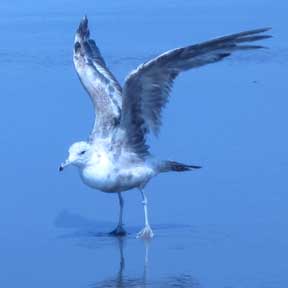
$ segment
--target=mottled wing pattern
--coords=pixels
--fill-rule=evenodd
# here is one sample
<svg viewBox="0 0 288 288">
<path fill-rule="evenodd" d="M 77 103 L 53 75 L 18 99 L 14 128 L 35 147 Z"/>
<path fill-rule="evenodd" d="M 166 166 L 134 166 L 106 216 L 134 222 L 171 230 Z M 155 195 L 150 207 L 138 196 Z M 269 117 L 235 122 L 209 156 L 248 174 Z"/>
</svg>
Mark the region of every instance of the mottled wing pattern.
<svg viewBox="0 0 288 288">
<path fill-rule="evenodd" d="M 123 90 L 122 116 L 120 126 L 125 133 L 125 144 L 127 148 L 132 150 L 140 155 L 145 157 L 148 153 L 148 146 L 146 143 L 146 135 L 150 130 L 157 134 L 161 125 L 161 111 L 168 101 L 168 97 L 173 85 L 173 81 L 179 73 L 183 71 L 219 61 L 228 56 L 235 51 L 248 50 L 261 48 L 263 46 L 253 45 L 248 42 L 263 40 L 272 36 L 261 34 L 267 31 L 271 28 L 255 29 L 219 38 L 199 44 L 189 46 L 169 51 L 141 65 L 127 77 Z"/>
<path fill-rule="evenodd" d="M 90 142 L 93 142 L 95 138 L 104 138 L 110 135 L 112 130 L 120 123 L 122 100 L 122 91 L 121 86 L 109 70 L 94 40 L 90 39 L 90 34 L 88 26 L 88 21 L 87 17 L 84 17 L 81 22 L 76 32 L 74 46 L 74 52 L 73 57 L 75 68 L 82 84 L 92 100 L 95 110 L 96 117 L 93 129 L 90 135 Z"/>
</svg>

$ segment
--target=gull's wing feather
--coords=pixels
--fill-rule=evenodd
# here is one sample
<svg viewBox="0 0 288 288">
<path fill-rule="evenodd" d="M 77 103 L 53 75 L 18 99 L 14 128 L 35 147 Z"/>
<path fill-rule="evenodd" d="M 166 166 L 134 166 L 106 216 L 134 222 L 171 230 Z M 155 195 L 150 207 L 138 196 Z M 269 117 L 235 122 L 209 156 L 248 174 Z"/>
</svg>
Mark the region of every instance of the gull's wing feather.
<svg viewBox="0 0 288 288">
<path fill-rule="evenodd" d="M 162 109 L 168 101 L 168 97 L 173 85 L 173 81 L 179 73 L 183 71 L 219 61 L 228 56 L 234 51 L 263 48 L 262 46 L 252 45 L 248 42 L 263 40 L 272 36 L 260 34 L 269 30 L 271 28 L 255 29 L 219 38 L 199 44 L 171 50 L 139 66 L 138 68 L 128 75 L 123 90 L 122 116 L 120 125 L 125 134 L 125 141 L 127 148 L 131 149 L 140 155 L 144 156 L 148 154 L 148 147 L 146 143 L 146 134 L 152 130 L 156 135 L 161 125 L 161 113 Z"/>
<path fill-rule="evenodd" d="M 88 93 L 94 105 L 96 117 L 93 129 L 90 135 L 90 143 L 97 137 L 105 137 L 109 136 L 112 130 L 120 123 L 122 100 L 122 90 L 120 85 L 116 79 L 109 70 L 99 50 L 94 41 L 95 40 L 90 39 L 90 34 L 88 26 L 88 20 L 85 16 L 80 23 L 75 35 L 73 61 L 74 61 L 75 68 L 81 82 Z"/>
</svg>

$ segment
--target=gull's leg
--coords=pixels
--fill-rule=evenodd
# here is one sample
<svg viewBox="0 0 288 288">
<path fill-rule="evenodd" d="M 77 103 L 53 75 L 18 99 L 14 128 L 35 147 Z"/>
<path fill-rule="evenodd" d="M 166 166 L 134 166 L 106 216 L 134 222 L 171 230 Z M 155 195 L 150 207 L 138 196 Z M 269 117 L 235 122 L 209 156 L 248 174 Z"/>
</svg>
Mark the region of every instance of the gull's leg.
<svg viewBox="0 0 288 288">
<path fill-rule="evenodd" d="M 144 190 L 140 189 L 140 190 L 142 197 L 142 202 L 144 209 L 145 225 L 143 229 L 137 234 L 137 238 L 148 239 L 154 238 L 153 237 L 154 235 L 152 230 L 149 224 L 148 218 L 147 203 L 147 198 L 144 192 Z"/>
<path fill-rule="evenodd" d="M 119 202 L 120 206 L 119 221 L 117 226 L 110 234 L 117 236 L 122 236 L 126 235 L 126 232 L 124 228 L 123 227 L 123 215 L 124 201 L 121 192 L 116 193 L 118 194 Z"/>
</svg>

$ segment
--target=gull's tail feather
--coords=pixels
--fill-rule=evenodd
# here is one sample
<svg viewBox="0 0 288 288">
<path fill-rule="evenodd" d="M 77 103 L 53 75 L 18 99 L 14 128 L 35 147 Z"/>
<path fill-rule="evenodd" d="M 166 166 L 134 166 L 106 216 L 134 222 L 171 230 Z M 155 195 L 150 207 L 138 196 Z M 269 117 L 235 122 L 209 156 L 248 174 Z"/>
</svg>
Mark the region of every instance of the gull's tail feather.
<svg viewBox="0 0 288 288">
<path fill-rule="evenodd" d="M 160 167 L 160 172 L 168 172 L 172 171 L 177 172 L 191 171 L 191 170 L 203 168 L 201 166 L 193 165 L 189 165 L 181 163 L 174 161 L 163 161 Z"/>
</svg>

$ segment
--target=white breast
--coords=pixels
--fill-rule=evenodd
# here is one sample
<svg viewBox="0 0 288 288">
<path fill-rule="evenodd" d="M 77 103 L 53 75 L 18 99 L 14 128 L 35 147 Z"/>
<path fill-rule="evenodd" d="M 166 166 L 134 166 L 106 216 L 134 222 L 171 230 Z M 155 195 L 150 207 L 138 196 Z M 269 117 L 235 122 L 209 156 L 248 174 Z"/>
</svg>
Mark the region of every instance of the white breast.
<svg viewBox="0 0 288 288">
<path fill-rule="evenodd" d="M 133 188 L 138 187 L 147 182 L 155 173 L 153 169 L 149 165 L 144 162 L 140 161 L 131 161 L 131 156 L 126 159 L 128 155 L 121 155 L 120 159 L 118 158 L 117 162 L 114 162 L 113 154 L 101 149 L 100 144 L 97 150 L 92 154 L 87 164 L 80 171 L 81 177 L 84 183 L 89 186 L 93 188 L 98 189 L 105 192 L 119 192 L 128 190 Z"/>
<path fill-rule="evenodd" d="M 82 179 L 84 183 L 93 188 L 95 188 L 101 190 L 106 191 L 111 185 L 109 178 L 114 169 L 113 164 L 106 153 L 101 153 L 101 150 L 100 152 L 94 153 L 93 154 L 91 158 L 87 164 L 84 168 L 80 170 L 80 174 Z"/>
<path fill-rule="evenodd" d="M 129 169 L 125 169 L 117 170 L 119 169 L 110 170 L 109 173 L 103 173 L 103 171 L 99 171 L 93 167 L 87 167 L 81 171 L 81 177 L 84 183 L 89 186 L 96 189 L 106 192 L 117 192 L 126 191 L 130 189 L 138 187 L 147 182 L 154 174 L 153 170 L 149 168 L 145 167 L 137 167 Z"/>
</svg>

